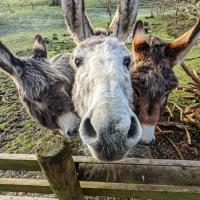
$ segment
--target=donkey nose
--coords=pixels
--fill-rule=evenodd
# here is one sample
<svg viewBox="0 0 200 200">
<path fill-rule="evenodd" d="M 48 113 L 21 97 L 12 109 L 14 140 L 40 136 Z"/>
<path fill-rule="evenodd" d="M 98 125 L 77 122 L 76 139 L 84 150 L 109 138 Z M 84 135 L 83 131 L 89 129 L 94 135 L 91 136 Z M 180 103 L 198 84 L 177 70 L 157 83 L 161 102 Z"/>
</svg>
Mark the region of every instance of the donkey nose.
<svg viewBox="0 0 200 200">
<path fill-rule="evenodd" d="M 87 118 L 81 122 L 80 130 L 79 130 L 81 138 L 88 144 L 96 143 L 94 142 L 97 140 L 98 136 L 91 122 L 91 119 L 89 118 Z"/>
<path fill-rule="evenodd" d="M 131 118 L 131 123 L 130 128 L 128 132 L 127 137 L 128 142 L 130 145 L 134 145 L 138 143 L 140 141 L 142 134 L 142 128 L 140 124 L 138 119 L 134 113 L 133 116 Z"/>
<path fill-rule="evenodd" d="M 143 141 L 141 141 L 138 143 L 144 146 L 150 146 L 154 144 L 155 140 L 155 138 L 153 139 L 149 142 L 148 143 Z"/>
</svg>

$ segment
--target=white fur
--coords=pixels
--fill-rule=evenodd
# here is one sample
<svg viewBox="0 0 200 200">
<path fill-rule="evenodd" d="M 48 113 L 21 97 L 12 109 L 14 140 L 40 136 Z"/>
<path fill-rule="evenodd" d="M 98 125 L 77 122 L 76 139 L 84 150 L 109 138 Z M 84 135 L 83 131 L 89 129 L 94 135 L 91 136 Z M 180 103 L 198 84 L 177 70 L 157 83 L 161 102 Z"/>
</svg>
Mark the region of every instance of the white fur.
<svg viewBox="0 0 200 200">
<path fill-rule="evenodd" d="M 58 117 L 58 122 L 59 128 L 60 126 L 59 132 L 65 136 L 70 136 L 69 133 L 73 134 L 73 133 L 76 129 L 77 131 L 80 123 L 80 119 L 73 113 L 69 112 L 67 113 L 66 113 Z"/>
<path fill-rule="evenodd" d="M 155 127 L 154 125 L 142 124 L 142 139 L 141 139 L 143 143 L 148 144 L 149 144 L 155 140 Z"/>
<path fill-rule="evenodd" d="M 133 146 L 138 143 L 141 138 L 142 132 L 141 126 L 136 116 L 132 111 L 133 97 L 132 87 L 130 77 L 129 70 L 123 63 L 124 58 L 128 56 L 132 59 L 131 54 L 122 42 L 115 38 L 107 38 L 99 39 L 100 43 L 96 42 L 97 38 L 94 38 L 94 43 L 91 37 L 89 41 L 85 41 L 78 46 L 74 52 L 74 58 L 83 58 L 83 64 L 77 69 L 75 65 L 76 70 L 75 83 L 73 90 L 73 100 L 75 108 L 82 120 L 79 131 L 81 138 L 88 146 L 92 154 L 95 154 L 91 146 L 97 141 L 101 134 L 108 134 L 108 127 L 114 125 L 114 129 L 119 131 L 119 135 L 114 137 L 121 137 L 126 138 L 127 146 Z M 84 131 L 84 120 L 89 118 L 94 129 L 97 134 L 97 138 L 94 138 Z M 127 135 L 131 125 L 131 117 L 134 117 L 137 125 L 137 130 L 134 137 L 128 141 Z"/>
</svg>

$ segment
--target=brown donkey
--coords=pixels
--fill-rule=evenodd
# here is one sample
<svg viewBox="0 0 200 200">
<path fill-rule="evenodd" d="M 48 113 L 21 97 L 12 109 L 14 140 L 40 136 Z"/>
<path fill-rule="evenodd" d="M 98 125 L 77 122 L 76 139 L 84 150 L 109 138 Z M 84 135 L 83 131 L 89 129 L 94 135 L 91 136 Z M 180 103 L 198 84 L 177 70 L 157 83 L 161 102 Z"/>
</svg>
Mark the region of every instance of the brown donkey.
<svg viewBox="0 0 200 200">
<path fill-rule="evenodd" d="M 31 116 L 39 122 L 43 126 L 53 130 L 58 129 L 63 135 L 70 136 L 77 132 L 80 121 L 73 112 L 74 111 L 73 104 L 71 100 L 71 85 L 72 87 L 74 72 L 69 64 L 69 54 L 64 54 L 53 59 L 49 61 L 47 59 L 47 55 L 46 48 L 41 36 L 37 35 L 34 42 L 33 56 L 25 59 L 20 59 L 16 57 L 0 42 L 0 69 L 9 75 L 14 81 L 18 90 L 19 96 L 23 104 L 27 109 Z"/>
<path fill-rule="evenodd" d="M 135 62 L 130 71 L 133 87 L 134 85 L 135 95 L 134 103 L 140 121 L 142 125 L 143 132 L 142 137 L 142 142 L 148 144 L 149 144 L 155 140 L 155 128 L 157 124 L 161 114 L 164 110 L 167 103 L 169 93 L 178 86 L 178 81 L 173 71 L 173 67 L 177 64 L 179 64 L 182 62 L 189 51 L 192 48 L 200 34 L 200 19 L 199 17 L 197 24 L 190 30 L 180 37 L 169 43 L 167 43 L 155 36 L 151 35 L 146 36 L 145 33 L 143 23 L 140 21 L 137 22 L 134 29 L 132 46 L 133 50 L 133 55 L 135 59 Z"/>
</svg>

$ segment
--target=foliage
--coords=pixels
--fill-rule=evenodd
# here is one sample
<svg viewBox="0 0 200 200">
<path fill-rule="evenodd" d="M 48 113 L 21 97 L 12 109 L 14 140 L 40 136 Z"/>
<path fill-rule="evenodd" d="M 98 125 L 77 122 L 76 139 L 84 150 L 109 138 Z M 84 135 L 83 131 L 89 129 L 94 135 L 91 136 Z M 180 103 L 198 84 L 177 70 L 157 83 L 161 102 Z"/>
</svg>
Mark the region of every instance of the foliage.
<svg viewBox="0 0 200 200">
<path fill-rule="evenodd" d="M 183 13 L 187 14 L 189 17 L 190 18 L 198 18 L 196 17 L 200 16 L 200 0 L 184 0 L 180 2 L 180 12 Z"/>
</svg>

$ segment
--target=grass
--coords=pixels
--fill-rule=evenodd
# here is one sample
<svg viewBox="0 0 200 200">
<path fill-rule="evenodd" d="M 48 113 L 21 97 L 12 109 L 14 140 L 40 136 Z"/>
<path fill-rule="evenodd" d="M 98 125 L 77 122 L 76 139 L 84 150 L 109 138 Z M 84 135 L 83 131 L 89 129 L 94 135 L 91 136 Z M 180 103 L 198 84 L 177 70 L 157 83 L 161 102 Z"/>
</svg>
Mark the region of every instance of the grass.
<svg viewBox="0 0 200 200">
<path fill-rule="evenodd" d="M 1 1 L 0 6 L 0 40 L 4 42 L 9 48 L 13 52 L 18 56 L 25 56 L 30 55 L 32 51 L 33 39 L 36 34 L 40 33 L 45 39 L 49 41 L 48 46 L 48 50 L 49 58 L 61 52 L 70 52 L 74 49 L 74 44 L 64 24 L 62 13 L 60 7 L 50 7 L 47 0 L 33 0 L 29 1 L 21 0 L 7 0 L 10 6 L 10 10 L 3 6 L 7 6 L 6 1 Z M 28 116 L 17 97 L 17 93 L 13 82 L 5 75 L 0 73 L 0 134 L 5 137 L 0 137 L 0 152 L 12 152 L 21 153 L 34 152 L 34 147 L 37 142 L 43 135 L 48 133 L 47 129 L 42 128 Z M 149 22 L 151 28 L 151 32 L 166 40 L 175 39 L 167 33 L 168 22 L 163 17 L 157 17 L 153 19 L 145 19 L 145 16 L 150 15 L 150 11 L 146 9 L 140 9 L 138 18 Z M 97 0 L 86 0 L 88 9 L 88 14 L 91 19 L 92 23 L 95 27 L 106 27 L 107 22 L 109 22 L 109 18 L 103 8 L 99 8 L 99 4 L 97 4 Z M 174 69 L 180 81 L 180 85 L 186 85 L 190 79 L 179 66 L 175 66 Z M 180 97 L 185 95 L 178 91 L 174 91 L 170 98 L 183 104 L 189 104 L 192 102 L 185 101 Z M 199 45 L 192 49 L 188 57 L 194 57 L 199 55 L 200 49 Z M 187 63 L 194 69 L 200 69 L 200 64 L 199 60 L 195 60 Z M 34 9 L 30 6 L 30 2 L 33 2 Z"/>
</svg>

